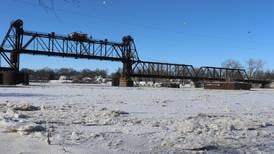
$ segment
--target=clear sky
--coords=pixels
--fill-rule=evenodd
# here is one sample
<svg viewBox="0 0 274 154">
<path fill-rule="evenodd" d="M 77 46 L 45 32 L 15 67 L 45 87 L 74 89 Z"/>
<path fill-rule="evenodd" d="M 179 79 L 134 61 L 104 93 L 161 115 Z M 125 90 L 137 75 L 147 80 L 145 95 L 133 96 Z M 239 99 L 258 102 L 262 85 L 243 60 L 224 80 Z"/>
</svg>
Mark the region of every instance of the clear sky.
<svg viewBox="0 0 274 154">
<path fill-rule="evenodd" d="M 53 4 L 48 0 L 40 0 L 6 0 L 1 2 L 0 9 L 0 37 L 1 41 L 8 28 L 10 21 L 19 18 L 24 20 L 24 28 L 28 30 L 43 32 L 54 32 L 62 34 L 66 34 L 76 31 L 81 31 L 90 34 L 95 38 L 100 39 L 108 38 L 109 40 L 120 41 L 123 35 L 131 35 L 134 37 L 138 52 L 142 60 L 147 60 L 186 64 L 191 64 L 195 66 L 220 66 L 223 61 L 227 59 L 235 59 L 244 63 L 250 58 L 261 59 L 265 61 L 267 69 L 274 69 L 274 8 L 274 0 L 53 0 Z M 89 69 L 101 68 L 105 68 L 113 72 L 120 64 L 106 61 L 70 59 L 63 58 L 36 56 L 29 56 L 23 55 L 21 59 L 21 67 L 35 68 L 52 67 L 52 68 L 71 67 L 76 69 L 91 68 Z"/>
</svg>

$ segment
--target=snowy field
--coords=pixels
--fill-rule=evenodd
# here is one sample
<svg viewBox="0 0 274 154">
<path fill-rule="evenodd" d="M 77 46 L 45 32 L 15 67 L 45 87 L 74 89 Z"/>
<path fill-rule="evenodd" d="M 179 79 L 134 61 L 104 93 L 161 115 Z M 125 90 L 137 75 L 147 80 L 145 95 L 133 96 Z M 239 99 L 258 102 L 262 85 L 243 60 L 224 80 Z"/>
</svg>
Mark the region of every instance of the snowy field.
<svg viewBox="0 0 274 154">
<path fill-rule="evenodd" d="M 34 84 L 30 86 L 8 87 L 0 87 L 0 153 L 6 154 L 11 153 L 103 153 L 218 153 L 270 153 L 274 151 L 274 90 L 268 89 L 254 89 L 250 91 L 239 91 L 211 90 L 184 88 L 179 89 L 161 88 L 127 88 L 92 85 L 62 84 L 53 83 L 49 84 Z"/>
</svg>

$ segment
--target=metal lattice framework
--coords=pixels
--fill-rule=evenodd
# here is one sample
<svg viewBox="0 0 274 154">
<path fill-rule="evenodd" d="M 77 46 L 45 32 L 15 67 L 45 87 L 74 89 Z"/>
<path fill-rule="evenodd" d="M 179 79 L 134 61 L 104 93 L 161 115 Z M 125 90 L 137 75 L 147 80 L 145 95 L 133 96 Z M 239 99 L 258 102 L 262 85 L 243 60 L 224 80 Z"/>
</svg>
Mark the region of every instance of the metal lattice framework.
<svg viewBox="0 0 274 154">
<path fill-rule="evenodd" d="M 231 80 L 249 80 L 249 78 L 245 70 L 243 69 L 234 69 L 218 67 L 200 67 L 196 73 L 196 75 L 198 78 L 212 80 Z"/>
<path fill-rule="evenodd" d="M 196 77 L 196 74 L 194 69 L 192 65 L 178 64 L 164 63 L 154 62 L 142 61 L 138 61 L 133 64 L 133 68 L 132 71 L 131 76 L 136 77 L 140 77 L 157 78 L 161 78 L 180 79 L 192 79 Z"/>
<path fill-rule="evenodd" d="M 114 42 L 106 40 L 98 40 L 90 38 L 76 38 L 69 35 L 56 35 L 54 32 L 50 33 L 42 33 L 27 31 L 23 29 L 23 20 L 17 20 L 12 22 L 8 31 L 5 36 L 0 48 L 0 55 L 9 67 L 2 67 L 0 62 L 0 71 L 19 71 L 19 62 L 20 54 L 45 55 L 50 56 L 68 57 L 103 60 L 116 61 L 123 63 L 123 77 L 127 78 L 134 77 L 160 78 L 177 79 L 208 80 L 216 80 L 223 81 L 229 79 L 229 80 L 249 82 L 262 83 L 269 82 L 267 81 L 249 79 L 245 69 L 234 69 L 214 67 L 203 67 L 196 69 L 191 65 L 166 63 L 142 61 L 139 58 L 133 38 L 129 36 L 124 36 L 121 42 Z"/>
<path fill-rule="evenodd" d="M 96 40 L 91 38 L 83 39 L 78 39 L 72 38 L 68 36 L 57 35 L 54 33 L 42 33 L 27 31 L 23 30 L 23 23 L 20 19 L 12 23 L 1 45 L 0 53 L 3 58 L 12 69 L 19 69 L 19 54 L 45 55 L 50 56 L 71 57 L 75 58 L 96 59 L 100 60 L 121 61 L 126 61 L 126 59 L 135 60 L 139 60 L 139 58 L 135 46 L 134 40 L 129 36 L 124 37 L 121 43 L 113 42 L 108 41 L 107 39 L 103 40 Z M 7 55 L 10 54 L 10 56 Z"/>
<path fill-rule="evenodd" d="M 228 80 L 235 80 L 240 81 L 249 80 L 249 78 L 245 70 L 243 69 L 236 69 L 217 67 L 201 67 L 197 69 L 195 69 L 192 65 L 178 64 L 167 63 L 151 62 L 143 61 L 139 61 L 133 64 L 133 69 L 131 75 L 131 76 L 136 77 L 160 78 L 181 79 L 207 80 L 217 80 L 221 81 Z"/>
</svg>

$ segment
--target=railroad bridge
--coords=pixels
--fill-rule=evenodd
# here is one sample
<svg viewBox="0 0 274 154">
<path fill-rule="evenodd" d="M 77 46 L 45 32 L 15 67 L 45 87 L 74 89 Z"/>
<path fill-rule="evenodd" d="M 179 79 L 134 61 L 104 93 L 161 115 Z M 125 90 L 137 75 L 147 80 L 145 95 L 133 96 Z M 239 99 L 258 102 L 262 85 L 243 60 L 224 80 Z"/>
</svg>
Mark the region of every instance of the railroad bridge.
<svg viewBox="0 0 274 154">
<path fill-rule="evenodd" d="M 43 33 L 28 31 L 23 28 L 23 20 L 17 20 L 12 22 L 0 46 L 0 55 L 7 65 L 7 67 L 2 67 L 0 63 L 0 84 L 9 84 L 28 83 L 28 76 L 22 72 L 19 71 L 20 61 L 20 54 L 42 55 L 74 58 L 113 61 L 117 61 L 123 63 L 123 68 L 122 75 L 120 79 L 120 86 L 131 86 L 133 85 L 131 77 L 150 78 L 184 79 L 189 79 L 195 81 L 199 81 L 203 80 L 210 81 L 224 81 L 228 79 L 232 81 L 237 81 L 251 83 L 267 84 L 271 82 L 267 80 L 250 79 L 244 69 L 235 69 L 215 67 L 205 67 L 195 68 L 191 65 L 143 61 L 139 58 L 137 50 L 135 45 L 134 40 L 131 36 L 127 36 L 123 37 L 121 42 L 113 42 L 106 39 L 104 40 L 100 40 L 84 37 L 73 37 L 69 35 L 58 35 L 53 32 L 49 33 Z"/>
</svg>

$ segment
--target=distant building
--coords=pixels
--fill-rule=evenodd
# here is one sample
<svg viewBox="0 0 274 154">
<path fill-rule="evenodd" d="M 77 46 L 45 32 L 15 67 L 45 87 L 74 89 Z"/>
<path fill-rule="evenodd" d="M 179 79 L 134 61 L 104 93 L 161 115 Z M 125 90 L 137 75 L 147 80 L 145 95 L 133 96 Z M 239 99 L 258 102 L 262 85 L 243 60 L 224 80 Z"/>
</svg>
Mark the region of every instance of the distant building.
<svg viewBox="0 0 274 154">
<path fill-rule="evenodd" d="M 69 80 L 69 78 L 67 76 L 63 75 L 62 74 L 59 78 L 59 80 Z"/>
<path fill-rule="evenodd" d="M 92 78 L 88 77 L 83 77 L 82 80 L 82 82 L 86 83 L 90 83 L 94 80 Z"/>
</svg>

